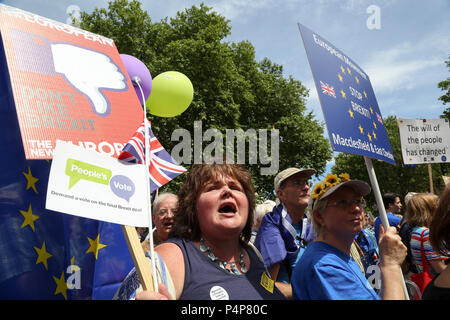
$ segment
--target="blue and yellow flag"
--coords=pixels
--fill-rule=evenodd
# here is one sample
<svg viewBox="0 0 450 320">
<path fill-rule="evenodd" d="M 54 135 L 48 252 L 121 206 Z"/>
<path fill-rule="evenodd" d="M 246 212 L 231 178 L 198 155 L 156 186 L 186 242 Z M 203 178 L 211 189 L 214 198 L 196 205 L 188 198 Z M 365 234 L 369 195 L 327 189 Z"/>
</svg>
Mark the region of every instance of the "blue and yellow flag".
<svg viewBox="0 0 450 320">
<path fill-rule="evenodd" d="M 331 144 L 335 151 L 351 153 L 381 160 L 395 165 L 395 161 L 383 120 L 369 77 L 357 64 L 332 44 L 314 32 L 302 25 L 298 24 L 310 65 L 327 127 Z"/>
<path fill-rule="evenodd" d="M 4 56 L 0 55 L 0 140 L 3 151 L 0 164 L 0 299 L 111 299 L 124 278 L 134 266 L 126 244 L 120 225 L 113 224 L 67 215 L 45 209 L 45 203 L 48 180 L 51 162 L 46 160 L 26 160 L 22 144 L 16 111 L 11 97 L 8 76 Z M 2 52 L 0 40 L 0 53 Z"/>
</svg>

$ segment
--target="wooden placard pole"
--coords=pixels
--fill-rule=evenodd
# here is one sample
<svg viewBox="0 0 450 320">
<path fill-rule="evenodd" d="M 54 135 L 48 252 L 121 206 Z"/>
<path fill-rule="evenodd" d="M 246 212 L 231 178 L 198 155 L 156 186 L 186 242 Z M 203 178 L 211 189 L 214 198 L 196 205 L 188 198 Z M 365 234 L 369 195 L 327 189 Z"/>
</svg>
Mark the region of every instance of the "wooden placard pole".
<svg viewBox="0 0 450 320">
<path fill-rule="evenodd" d="M 122 230 L 124 234 L 128 247 L 130 253 L 132 258 L 143 289 L 144 290 L 149 290 L 154 291 L 154 287 L 151 273 L 149 268 L 148 263 L 145 257 L 144 251 L 138 237 L 137 232 L 135 227 L 122 225 Z"/>
<path fill-rule="evenodd" d="M 430 162 L 428 165 L 429 180 L 430 186 L 430 193 L 434 194 L 433 178 L 432 177 L 432 168 Z"/>
</svg>

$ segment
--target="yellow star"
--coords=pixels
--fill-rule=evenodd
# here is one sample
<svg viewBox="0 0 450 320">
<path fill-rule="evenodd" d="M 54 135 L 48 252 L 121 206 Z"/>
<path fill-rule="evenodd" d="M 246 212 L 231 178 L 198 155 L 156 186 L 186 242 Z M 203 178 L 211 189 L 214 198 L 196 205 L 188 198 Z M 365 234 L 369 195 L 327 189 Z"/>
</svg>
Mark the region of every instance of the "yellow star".
<svg viewBox="0 0 450 320">
<path fill-rule="evenodd" d="M 367 135 L 370 141 L 372 141 L 372 138 L 370 134 L 368 133 Z"/>
<path fill-rule="evenodd" d="M 356 75 L 355 78 L 355 79 L 358 84 L 359 84 L 359 79 Z"/>
<path fill-rule="evenodd" d="M 27 185 L 26 190 L 32 188 L 37 195 L 38 193 L 35 184 L 39 179 L 32 176 L 31 170 L 29 166 L 28 169 L 28 173 L 22 172 L 25 177 L 26 177 L 27 181 Z"/>
<path fill-rule="evenodd" d="M 377 128 L 375 121 L 374 123 L 373 121 L 373 125 L 376 130 Z"/>
<path fill-rule="evenodd" d="M 48 271 L 48 268 L 47 261 L 52 255 L 47 252 L 46 249 L 45 240 L 41 248 L 35 247 L 34 248 L 38 254 L 38 258 L 37 259 L 36 264 L 41 263 L 43 263 L 46 270 Z"/>
<path fill-rule="evenodd" d="M 93 240 L 88 237 L 87 237 L 90 244 L 90 245 L 89 249 L 84 253 L 87 253 L 92 252 L 94 255 L 96 260 L 98 257 L 98 251 L 103 248 L 107 246 L 108 245 L 101 244 L 99 241 L 99 237 L 100 235 L 98 234 L 95 240 Z"/>
<path fill-rule="evenodd" d="M 348 74 L 352 75 L 351 74 L 351 71 L 347 66 L 347 70 Z"/>
<path fill-rule="evenodd" d="M 361 125 L 358 126 L 360 127 L 358 127 L 362 135 L 364 133 L 363 129 Z"/>
<path fill-rule="evenodd" d="M 53 278 L 57 286 L 55 291 L 54 295 L 61 294 L 64 296 L 65 300 L 67 300 L 67 292 L 68 288 L 66 282 L 64 278 L 64 272 L 62 272 L 61 275 L 62 276 L 58 279 L 57 277 L 53 276 Z"/>
<path fill-rule="evenodd" d="M 76 268 L 72 268 L 72 270 L 76 269 L 77 270 L 82 270 L 82 268 L 76 265 L 75 264 L 74 259 L 75 261 L 75 257 L 73 256 L 72 256 L 70 264 L 73 265 L 71 266 Z"/>
<path fill-rule="evenodd" d="M 353 113 L 349 107 L 348 112 L 350 114 L 351 118 L 354 118 Z"/>
<path fill-rule="evenodd" d="M 345 74 L 345 70 L 341 65 L 340 68 L 343 74 Z"/>
<path fill-rule="evenodd" d="M 341 74 L 338 74 L 339 81 L 342 82 L 343 82 L 343 76 L 342 78 Z"/>
<path fill-rule="evenodd" d="M 367 94 L 364 89 L 363 93 L 365 97 L 366 98 L 367 98 Z"/>
<path fill-rule="evenodd" d="M 372 115 L 373 114 L 373 110 L 370 106 L 369 108 Z"/>
<path fill-rule="evenodd" d="M 33 215 L 31 205 L 30 203 L 28 211 L 19 210 L 20 212 L 24 217 L 25 218 L 21 228 L 23 228 L 28 225 L 32 228 L 33 232 L 35 231 L 34 222 L 35 221 L 40 217 L 36 215 Z"/>
<path fill-rule="evenodd" d="M 345 91 L 344 92 L 341 88 L 340 94 L 341 93 L 342 96 L 345 100 L 346 96 Z"/>
<path fill-rule="evenodd" d="M 373 130 L 372 135 L 374 138 L 375 139 L 377 139 L 376 134 Z"/>
</svg>

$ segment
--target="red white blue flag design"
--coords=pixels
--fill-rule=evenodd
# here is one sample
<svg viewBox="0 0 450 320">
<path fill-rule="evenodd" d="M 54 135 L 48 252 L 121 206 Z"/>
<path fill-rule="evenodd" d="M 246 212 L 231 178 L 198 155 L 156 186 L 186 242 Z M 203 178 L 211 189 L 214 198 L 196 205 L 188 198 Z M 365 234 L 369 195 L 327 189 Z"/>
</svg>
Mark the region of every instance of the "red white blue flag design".
<svg viewBox="0 0 450 320">
<path fill-rule="evenodd" d="M 149 166 L 150 180 L 150 192 L 152 192 L 169 182 L 187 170 L 178 164 L 163 147 L 153 133 L 151 129 L 151 123 L 148 122 L 150 146 L 150 162 Z M 119 156 L 119 160 L 121 160 L 133 163 L 145 164 L 145 127 L 143 122 L 133 136 L 125 146 Z"/>
<path fill-rule="evenodd" d="M 332 97 L 336 98 L 335 91 L 333 86 L 329 86 L 329 84 L 327 83 L 323 83 L 321 80 L 320 82 L 322 90 L 322 93 L 327 94 Z"/>
</svg>

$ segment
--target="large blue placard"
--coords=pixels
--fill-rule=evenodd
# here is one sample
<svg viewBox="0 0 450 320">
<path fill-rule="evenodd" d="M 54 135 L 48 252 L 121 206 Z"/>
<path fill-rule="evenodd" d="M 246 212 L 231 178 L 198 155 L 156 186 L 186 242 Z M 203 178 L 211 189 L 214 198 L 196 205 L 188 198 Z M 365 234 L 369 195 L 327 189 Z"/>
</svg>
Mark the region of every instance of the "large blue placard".
<svg viewBox="0 0 450 320">
<path fill-rule="evenodd" d="M 382 160 L 395 165 L 394 157 L 373 89 L 368 75 L 355 63 L 333 45 L 303 25 L 298 24 L 312 72 L 328 131 L 331 144 L 335 151 L 351 153 Z"/>
</svg>

